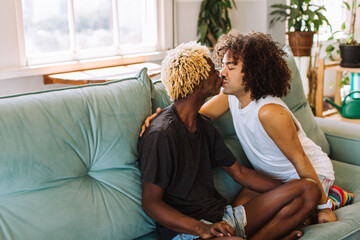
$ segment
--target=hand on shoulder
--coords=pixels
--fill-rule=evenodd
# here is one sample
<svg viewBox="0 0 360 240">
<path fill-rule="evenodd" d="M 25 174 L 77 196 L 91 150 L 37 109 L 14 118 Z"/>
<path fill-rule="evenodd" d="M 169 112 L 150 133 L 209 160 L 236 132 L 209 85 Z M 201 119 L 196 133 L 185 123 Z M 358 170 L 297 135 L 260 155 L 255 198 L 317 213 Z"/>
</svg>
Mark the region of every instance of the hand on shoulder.
<svg viewBox="0 0 360 240">
<path fill-rule="evenodd" d="M 161 108 L 157 108 L 155 113 L 149 116 L 145 119 L 144 123 L 141 128 L 141 131 L 139 135 L 141 138 L 146 129 L 147 128 L 149 127 L 151 121 L 160 113 L 162 109 Z"/>
</svg>

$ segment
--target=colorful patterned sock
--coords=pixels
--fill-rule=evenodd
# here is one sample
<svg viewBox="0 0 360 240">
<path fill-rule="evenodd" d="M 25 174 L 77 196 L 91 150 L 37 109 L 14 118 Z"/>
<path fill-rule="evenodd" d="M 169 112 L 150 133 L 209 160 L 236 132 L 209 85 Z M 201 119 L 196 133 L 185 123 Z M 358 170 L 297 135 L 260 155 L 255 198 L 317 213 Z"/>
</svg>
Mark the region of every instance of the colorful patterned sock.
<svg viewBox="0 0 360 240">
<path fill-rule="evenodd" d="M 337 186 L 333 185 L 329 191 L 329 193 L 328 198 L 332 200 L 333 204 L 332 206 L 332 210 L 334 210 L 346 205 L 352 203 L 354 198 L 354 194 L 346 191 Z"/>
</svg>

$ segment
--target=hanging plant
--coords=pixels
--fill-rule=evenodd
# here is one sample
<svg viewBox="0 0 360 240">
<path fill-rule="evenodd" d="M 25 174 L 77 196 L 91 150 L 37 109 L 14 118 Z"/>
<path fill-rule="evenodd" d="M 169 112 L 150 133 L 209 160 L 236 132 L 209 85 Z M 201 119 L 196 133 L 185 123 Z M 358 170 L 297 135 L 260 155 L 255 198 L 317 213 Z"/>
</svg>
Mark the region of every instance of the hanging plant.
<svg viewBox="0 0 360 240">
<path fill-rule="evenodd" d="M 216 43 L 218 38 L 223 34 L 228 33 L 231 29 L 231 24 L 228 12 L 229 9 L 232 9 L 232 5 L 236 8 L 235 0 L 202 0 L 197 24 L 197 34 L 199 37 L 198 41 L 203 44 L 209 47 L 213 47 Z"/>
</svg>

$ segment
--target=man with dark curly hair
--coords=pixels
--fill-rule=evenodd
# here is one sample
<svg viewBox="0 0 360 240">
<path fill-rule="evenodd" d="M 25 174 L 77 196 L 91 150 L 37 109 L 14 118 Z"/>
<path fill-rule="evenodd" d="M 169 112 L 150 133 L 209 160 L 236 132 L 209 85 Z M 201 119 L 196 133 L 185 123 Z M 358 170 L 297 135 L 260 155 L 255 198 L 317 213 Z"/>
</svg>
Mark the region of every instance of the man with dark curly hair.
<svg viewBox="0 0 360 240">
<path fill-rule="evenodd" d="M 233 29 L 227 34 L 220 37 L 215 47 L 213 58 L 214 62 L 222 65 L 221 75 L 223 79 L 223 91 L 204 105 L 199 112 L 215 119 L 230 109 L 233 118 L 235 130 L 248 159 L 256 170 L 264 173 L 282 182 L 286 182 L 292 179 L 305 178 L 310 178 L 317 182 L 322 191 L 322 196 L 318 206 L 318 223 L 337 221 L 336 217 L 331 209 L 333 203 L 326 198 L 335 178 L 332 164 L 325 152 L 307 137 L 300 124 L 280 97 L 286 96 L 287 92 L 290 88 L 291 73 L 284 58 L 285 52 L 271 39 L 270 35 L 254 32 L 243 34 Z M 250 199 L 258 194 L 254 192 L 244 189 L 240 195 L 237 204 L 243 204 L 246 199 Z"/>
<path fill-rule="evenodd" d="M 141 173 L 142 187 L 142 200 L 143 208 L 147 214 L 157 222 L 157 227 L 160 239 L 172 239 L 176 240 L 187 239 L 243 239 L 247 236 L 253 239 L 296 239 L 301 236 L 301 232 L 295 230 L 314 209 L 320 198 L 320 190 L 314 181 L 310 179 L 299 179 L 283 184 L 253 170 L 241 166 L 234 156 L 224 143 L 210 118 L 198 113 L 200 108 L 208 97 L 218 94 L 223 81 L 210 58 L 209 49 L 194 42 L 184 43 L 169 52 L 162 63 L 162 79 L 167 91 L 174 103 L 165 109 L 156 117 L 140 139 L 139 144 L 139 165 Z M 241 205 L 235 203 L 231 205 L 216 191 L 211 169 L 219 165 L 237 182 L 261 194 Z"/>
</svg>

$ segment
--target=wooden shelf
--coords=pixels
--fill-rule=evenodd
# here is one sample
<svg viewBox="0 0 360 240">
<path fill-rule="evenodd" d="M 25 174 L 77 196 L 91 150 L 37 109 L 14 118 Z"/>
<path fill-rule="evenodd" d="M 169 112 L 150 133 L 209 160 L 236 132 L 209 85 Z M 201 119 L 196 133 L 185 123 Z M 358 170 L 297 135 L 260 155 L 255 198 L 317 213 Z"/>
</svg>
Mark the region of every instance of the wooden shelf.
<svg viewBox="0 0 360 240">
<path fill-rule="evenodd" d="M 323 111 L 324 91 L 323 93 L 324 85 L 324 71 L 327 70 L 331 71 L 335 71 L 336 73 L 335 92 L 334 101 L 337 105 L 341 105 L 340 89 L 340 85 L 342 77 L 342 72 L 345 71 L 351 72 L 360 73 L 360 68 L 345 68 L 340 66 L 339 63 L 335 62 L 327 64 L 325 64 L 325 60 L 323 59 L 319 59 L 318 66 L 317 80 L 316 99 L 316 116 L 321 117 L 323 117 Z"/>
<path fill-rule="evenodd" d="M 344 118 L 334 109 L 336 112 L 337 113 L 325 116 L 325 118 L 334 120 L 346 122 L 358 124 L 360 125 L 360 119 L 354 119 Z"/>
</svg>

